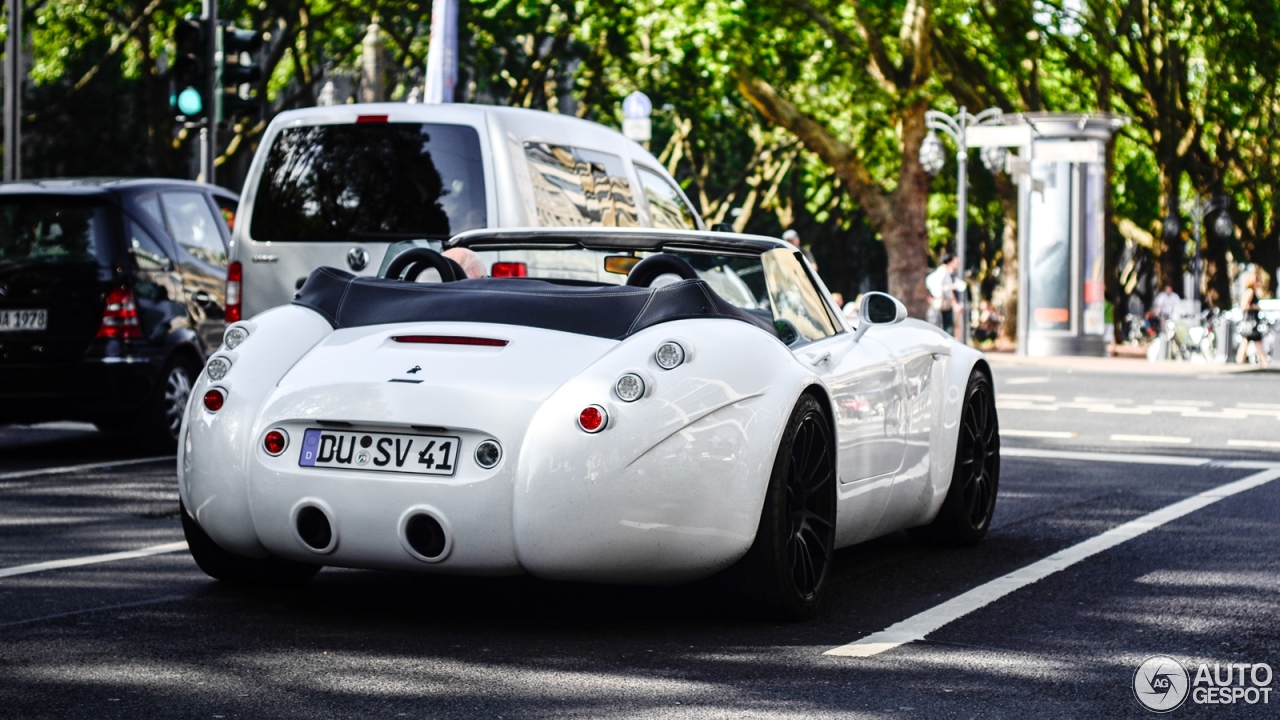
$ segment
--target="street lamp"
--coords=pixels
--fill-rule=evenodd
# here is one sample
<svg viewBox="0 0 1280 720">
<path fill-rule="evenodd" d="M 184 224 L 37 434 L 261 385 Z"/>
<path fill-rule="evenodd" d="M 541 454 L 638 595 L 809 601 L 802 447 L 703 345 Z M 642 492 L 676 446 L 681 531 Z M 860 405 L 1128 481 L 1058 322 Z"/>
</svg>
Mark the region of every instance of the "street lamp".
<svg viewBox="0 0 1280 720">
<path fill-rule="evenodd" d="M 941 131 L 950 136 L 957 145 L 958 179 L 958 200 L 955 254 L 959 259 L 961 280 L 966 282 L 967 153 L 968 149 L 966 138 L 967 130 L 973 126 L 999 124 L 1003 122 L 1003 111 L 997 108 L 988 109 L 974 115 L 962 107 L 957 114 L 952 115 L 932 110 L 926 112 L 926 126 L 931 131 L 922 142 L 920 150 L 920 163 L 927 173 L 933 175 L 941 170 L 945 162 L 944 154 L 935 131 Z M 961 301 L 962 319 L 960 337 L 962 342 L 968 342 L 968 313 L 967 291 Z M 984 163 L 990 170 L 996 159 L 983 152 Z"/>
<path fill-rule="evenodd" d="M 1219 213 L 1213 224 L 1213 232 L 1220 237 L 1227 237 L 1234 231 L 1234 225 L 1229 213 L 1230 199 L 1224 195 L 1201 200 L 1197 197 L 1189 212 L 1194 222 L 1194 252 L 1192 261 L 1193 283 L 1189 300 L 1199 300 L 1201 281 L 1201 232 L 1204 219 L 1215 212 Z"/>
</svg>

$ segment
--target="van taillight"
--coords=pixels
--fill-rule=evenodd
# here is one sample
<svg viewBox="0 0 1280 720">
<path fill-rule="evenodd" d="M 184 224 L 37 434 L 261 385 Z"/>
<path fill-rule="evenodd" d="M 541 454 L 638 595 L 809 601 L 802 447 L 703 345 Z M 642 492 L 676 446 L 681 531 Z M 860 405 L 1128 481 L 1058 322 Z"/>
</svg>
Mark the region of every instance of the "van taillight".
<svg viewBox="0 0 1280 720">
<path fill-rule="evenodd" d="M 229 323 L 238 321 L 242 319 L 241 297 L 242 287 L 242 265 L 239 261 L 228 264 L 225 298 L 225 320 Z"/>
<path fill-rule="evenodd" d="M 126 287 L 119 287 L 110 291 L 107 295 L 100 325 L 97 334 L 97 338 L 141 339 L 142 335 L 138 319 L 137 308 L 131 290 Z"/>
<path fill-rule="evenodd" d="M 495 278 L 506 277 L 527 277 L 527 267 L 525 263 L 519 262 L 496 262 L 492 264 L 490 275 Z"/>
</svg>

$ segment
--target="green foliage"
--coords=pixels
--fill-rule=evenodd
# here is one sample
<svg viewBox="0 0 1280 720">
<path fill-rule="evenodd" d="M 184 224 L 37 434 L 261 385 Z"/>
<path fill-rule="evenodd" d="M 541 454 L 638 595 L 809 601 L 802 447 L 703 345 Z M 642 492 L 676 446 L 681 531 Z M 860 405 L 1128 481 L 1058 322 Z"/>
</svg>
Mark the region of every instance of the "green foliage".
<svg viewBox="0 0 1280 720">
<path fill-rule="evenodd" d="M 928 4 L 934 48 L 931 72 L 908 92 L 892 92 L 867 69 L 876 61 L 865 38 L 880 38 L 888 63 L 903 66 L 901 34 L 906 0 L 461 0 L 459 101 L 517 105 L 573 114 L 617 126 L 622 97 L 636 89 L 655 101 L 653 148 L 709 219 L 731 221 L 738 229 L 773 234 L 794 226 L 812 246 L 833 287 L 851 296 L 868 283 L 883 288 L 883 248 L 838 175 L 787 132 L 768 123 L 739 92 L 735 73 L 761 77 L 837 139 L 854 148 L 873 181 L 892 194 L 903 166 L 900 118 L 908 106 L 923 100 L 936 109 L 1002 107 L 1008 111 L 1112 111 L 1136 118 L 1114 145 L 1113 217 L 1150 234 L 1168 209 L 1170 188 L 1188 195 L 1228 194 L 1233 200 L 1238 252 L 1271 268 L 1280 265 L 1280 106 L 1275 101 L 1280 74 L 1280 0 L 937 0 Z M 192 133 L 173 124 L 167 66 L 175 20 L 200 10 L 196 0 L 47 0 L 28 4 L 25 18 L 29 56 L 24 163 L 28 174 L 191 174 Z M 386 99 L 405 99 L 421 84 L 429 42 L 430 0 L 235 0 L 221 3 L 220 16 L 268 33 L 260 115 L 224 132 L 223 182 L 235 188 L 266 122 L 278 111 L 315 104 L 326 79 L 359 77 L 363 38 L 375 15 L 384 36 Z M 1009 185 L 991 178 L 972 153 L 968 235 L 987 290 L 1000 260 L 999 241 L 1007 221 Z M 926 228 L 934 251 L 949 243 L 954 231 L 955 193 L 954 160 L 932 183 Z"/>
</svg>

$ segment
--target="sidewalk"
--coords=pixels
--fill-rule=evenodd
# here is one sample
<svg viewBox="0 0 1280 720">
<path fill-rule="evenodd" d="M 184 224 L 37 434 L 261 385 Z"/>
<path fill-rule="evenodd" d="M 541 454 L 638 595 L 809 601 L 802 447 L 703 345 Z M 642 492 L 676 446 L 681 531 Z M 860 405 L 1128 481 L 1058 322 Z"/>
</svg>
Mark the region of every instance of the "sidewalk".
<svg viewBox="0 0 1280 720">
<path fill-rule="evenodd" d="M 1280 372 L 1274 369 L 1262 370 L 1255 365 L 1198 363 L 1190 362 L 1150 362 L 1144 357 L 1094 357 L 1060 356 L 1030 357 L 1003 351 L 989 351 L 984 354 L 992 366 L 1030 367 L 1071 371 L 1123 373 L 1150 375 L 1193 375 Z"/>
</svg>

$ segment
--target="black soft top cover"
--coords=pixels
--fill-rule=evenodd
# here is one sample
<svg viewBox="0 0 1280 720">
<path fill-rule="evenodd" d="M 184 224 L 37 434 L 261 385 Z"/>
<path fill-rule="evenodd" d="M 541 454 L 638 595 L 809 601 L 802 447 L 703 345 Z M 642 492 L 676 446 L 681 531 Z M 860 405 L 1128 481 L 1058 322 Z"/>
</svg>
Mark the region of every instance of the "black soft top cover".
<svg viewBox="0 0 1280 720">
<path fill-rule="evenodd" d="M 477 322 L 526 326 L 612 339 L 623 339 L 647 327 L 674 320 L 690 318 L 722 318 L 747 322 L 775 335 L 770 323 L 721 299 L 702 279 L 685 280 L 656 289 L 622 286 L 572 286 L 537 279 L 481 278 L 445 283 L 419 283 L 380 278 L 360 277 L 324 266 L 314 271 L 295 297 L 293 303 L 321 314 L 335 329 L 403 322 Z"/>
</svg>

